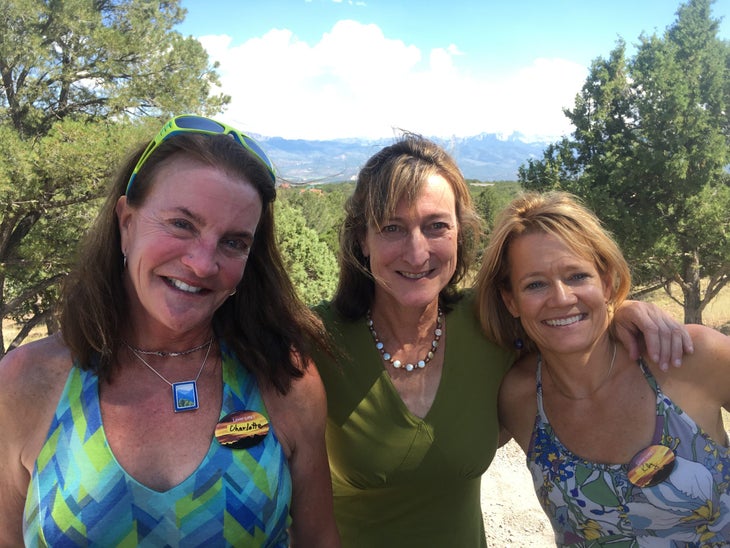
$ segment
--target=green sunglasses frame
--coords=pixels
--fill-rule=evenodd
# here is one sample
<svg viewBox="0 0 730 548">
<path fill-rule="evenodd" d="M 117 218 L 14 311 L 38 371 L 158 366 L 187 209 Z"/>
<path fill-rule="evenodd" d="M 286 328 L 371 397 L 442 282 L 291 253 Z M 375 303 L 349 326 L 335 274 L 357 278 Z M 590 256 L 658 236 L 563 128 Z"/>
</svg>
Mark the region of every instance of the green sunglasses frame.
<svg viewBox="0 0 730 548">
<path fill-rule="evenodd" d="M 230 126 L 212 119 L 196 115 L 185 114 L 177 116 L 168 121 L 149 144 L 141 156 L 131 174 L 124 195 L 128 194 L 139 171 L 152 154 L 164 141 L 173 136 L 182 133 L 195 133 L 209 135 L 230 135 L 244 148 L 250 152 L 260 161 L 264 164 L 273 182 L 276 183 L 276 175 L 271 161 L 254 139 Z"/>
</svg>

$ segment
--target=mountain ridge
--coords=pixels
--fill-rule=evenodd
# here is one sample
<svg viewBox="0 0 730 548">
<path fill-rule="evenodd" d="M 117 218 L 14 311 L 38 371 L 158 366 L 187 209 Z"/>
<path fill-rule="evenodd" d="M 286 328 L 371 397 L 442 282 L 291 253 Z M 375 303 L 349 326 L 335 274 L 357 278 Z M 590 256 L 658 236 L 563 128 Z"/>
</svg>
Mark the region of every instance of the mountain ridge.
<svg viewBox="0 0 730 548">
<path fill-rule="evenodd" d="M 288 139 L 280 137 L 256 136 L 276 167 L 277 173 L 282 180 L 293 184 L 320 183 L 354 180 L 367 159 L 384 147 L 394 142 L 395 138 L 367 139 L 354 138 L 323 140 Z M 455 159 L 466 178 L 487 182 L 494 181 L 516 181 L 519 166 L 527 163 L 528 159 L 540 159 L 549 141 L 526 142 L 518 133 L 507 136 L 494 133 L 482 133 L 471 137 L 429 138 L 445 148 Z"/>
</svg>

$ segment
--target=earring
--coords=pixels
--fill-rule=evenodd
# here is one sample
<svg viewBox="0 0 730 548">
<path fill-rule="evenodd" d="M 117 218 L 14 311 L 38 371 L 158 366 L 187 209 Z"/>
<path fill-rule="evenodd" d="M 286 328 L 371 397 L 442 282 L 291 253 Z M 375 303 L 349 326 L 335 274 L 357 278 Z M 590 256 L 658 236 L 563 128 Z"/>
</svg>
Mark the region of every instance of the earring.
<svg viewBox="0 0 730 548">
<path fill-rule="evenodd" d="M 123 254 L 123 269 L 126 269 L 127 265 L 127 258 L 126 254 Z"/>
<path fill-rule="evenodd" d="M 520 338 L 519 337 L 514 340 L 514 347 L 518 350 L 520 350 L 524 348 L 524 341 Z"/>
<path fill-rule="evenodd" d="M 228 294 L 230 295 L 228 296 L 234 296 L 236 294 L 237 290 L 237 289 L 234 288 L 232 292 Z"/>
</svg>

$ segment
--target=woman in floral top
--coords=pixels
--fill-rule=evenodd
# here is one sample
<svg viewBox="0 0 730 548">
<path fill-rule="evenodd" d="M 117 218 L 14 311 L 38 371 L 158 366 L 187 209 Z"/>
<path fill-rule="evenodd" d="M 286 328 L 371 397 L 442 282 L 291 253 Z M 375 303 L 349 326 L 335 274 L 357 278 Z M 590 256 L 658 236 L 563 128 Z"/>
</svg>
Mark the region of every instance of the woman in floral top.
<svg viewBox="0 0 730 548">
<path fill-rule="evenodd" d="M 609 329 L 613 311 L 626 297 L 630 288 L 630 271 L 618 247 L 596 218 L 571 195 L 556 193 L 528 194 L 516 199 L 503 213 L 494 230 L 480 270 L 478 299 L 482 325 L 488 336 L 505 346 L 516 345 L 524 353 L 502 382 L 499 401 L 501 423 L 523 448 L 541 505 L 551 521 L 558 546 L 664 547 L 669 546 L 730 546 L 730 451 L 720 408 L 730 409 L 730 339 L 716 330 L 697 325 L 687 325 L 696 352 L 686 358 L 685 366 L 670 373 L 643 357 L 636 363 Z"/>
</svg>

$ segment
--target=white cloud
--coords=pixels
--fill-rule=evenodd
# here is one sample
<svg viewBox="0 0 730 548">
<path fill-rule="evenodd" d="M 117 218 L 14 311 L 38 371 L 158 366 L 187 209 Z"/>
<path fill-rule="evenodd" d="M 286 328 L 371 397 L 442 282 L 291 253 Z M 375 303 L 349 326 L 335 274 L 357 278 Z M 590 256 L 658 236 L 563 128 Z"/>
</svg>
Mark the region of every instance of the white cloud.
<svg viewBox="0 0 730 548">
<path fill-rule="evenodd" d="M 468 67 L 469 55 L 454 44 L 424 52 L 399 40 L 385 37 L 378 26 L 343 19 L 313 45 L 300 40 L 290 30 L 276 29 L 234 47 L 229 36 L 207 36 L 199 38 L 212 59 L 219 62 L 223 92 L 233 97 L 224 117 L 244 130 L 268 136 L 310 139 L 324 139 L 342 137 L 390 137 L 394 128 L 402 128 L 432 136 L 468 136 L 484 132 L 509 134 L 516 131 L 531 137 L 553 138 L 571 131 L 561 107 L 570 107 L 587 74 L 586 67 L 561 59 L 535 59 L 531 65 L 497 77 Z"/>
</svg>

